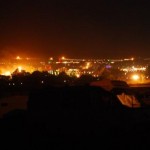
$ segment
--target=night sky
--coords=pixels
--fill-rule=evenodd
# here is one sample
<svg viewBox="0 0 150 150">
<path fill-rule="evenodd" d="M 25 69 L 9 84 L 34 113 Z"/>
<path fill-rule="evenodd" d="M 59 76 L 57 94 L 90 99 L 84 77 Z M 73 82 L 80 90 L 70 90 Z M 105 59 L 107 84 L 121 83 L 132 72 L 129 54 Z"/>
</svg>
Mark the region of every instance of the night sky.
<svg viewBox="0 0 150 150">
<path fill-rule="evenodd" d="M 89 1 L 77 0 L 0 0 L 0 57 L 4 57 L 8 56 L 12 57 L 17 55 L 43 57 L 52 57 L 50 56 L 58 57 L 63 55 L 72 58 L 109 58 L 132 57 L 150 57 L 150 4 L 149 0 L 145 1 L 146 0 L 93 0 Z"/>
</svg>

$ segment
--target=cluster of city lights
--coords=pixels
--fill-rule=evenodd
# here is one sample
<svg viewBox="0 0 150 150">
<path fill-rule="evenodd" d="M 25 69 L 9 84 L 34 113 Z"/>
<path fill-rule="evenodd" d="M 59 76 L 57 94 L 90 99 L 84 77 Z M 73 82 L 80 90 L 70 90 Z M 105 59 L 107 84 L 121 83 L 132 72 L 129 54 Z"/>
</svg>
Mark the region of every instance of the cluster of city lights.
<svg viewBox="0 0 150 150">
<path fill-rule="evenodd" d="M 41 62 L 39 58 L 25 58 L 18 56 L 12 59 L 14 60 L 9 62 L 6 60 L 5 62 L 1 62 L 2 68 L 1 66 L 0 74 L 6 76 L 11 76 L 14 72 L 17 73 L 27 72 L 31 73 L 35 71 L 47 71 L 49 74 L 57 76 L 62 72 L 65 72 L 67 75 L 72 76 L 79 78 L 83 75 L 91 75 L 94 77 L 98 77 L 102 75 L 106 70 L 109 75 L 110 70 L 115 68 L 116 67 L 119 71 L 124 72 L 124 75 L 122 75 L 121 79 L 126 81 L 131 80 L 134 82 L 145 81 L 143 80 L 144 78 L 148 79 L 144 75 L 147 70 L 147 65 L 136 65 L 135 63 L 133 67 L 133 64 L 134 58 L 124 59 L 75 59 L 67 58 L 63 56 L 56 59 L 50 56 L 47 62 L 42 60 Z M 127 63 L 127 61 L 132 63 L 127 66 L 128 67 L 124 67 Z M 125 62 L 125 65 L 121 64 Z"/>
<path fill-rule="evenodd" d="M 133 66 L 129 67 L 120 69 L 125 72 L 129 72 L 142 71 L 146 71 L 146 67 L 138 67 Z"/>
</svg>

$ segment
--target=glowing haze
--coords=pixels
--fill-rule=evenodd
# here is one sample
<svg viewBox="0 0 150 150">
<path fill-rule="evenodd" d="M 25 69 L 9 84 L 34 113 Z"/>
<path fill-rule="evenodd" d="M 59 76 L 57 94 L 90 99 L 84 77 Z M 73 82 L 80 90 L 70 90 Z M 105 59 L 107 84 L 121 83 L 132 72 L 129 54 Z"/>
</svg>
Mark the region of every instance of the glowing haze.
<svg viewBox="0 0 150 150">
<path fill-rule="evenodd" d="M 60 56 L 64 54 L 72 58 L 113 58 L 139 56 L 148 57 L 150 54 L 150 47 L 149 43 L 150 35 L 149 21 L 150 9 L 150 1 L 130 0 L 112 0 L 108 1 L 102 0 L 95 0 L 91 1 L 87 0 L 57 0 L 53 1 L 49 0 L 13 0 L 8 2 L 3 0 L 0 4 L 0 17 L 1 21 L 0 26 L 0 58 L 6 57 L 10 57 L 18 55 L 22 55 L 35 57 Z"/>
</svg>

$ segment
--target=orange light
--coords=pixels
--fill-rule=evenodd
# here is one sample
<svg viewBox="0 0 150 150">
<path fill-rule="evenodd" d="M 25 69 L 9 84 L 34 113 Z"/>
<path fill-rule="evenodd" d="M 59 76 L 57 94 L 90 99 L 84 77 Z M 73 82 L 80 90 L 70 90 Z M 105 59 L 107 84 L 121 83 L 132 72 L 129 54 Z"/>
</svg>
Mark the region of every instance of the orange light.
<svg viewBox="0 0 150 150">
<path fill-rule="evenodd" d="M 20 56 L 17 56 L 16 59 L 19 60 L 21 59 Z"/>
<path fill-rule="evenodd" d="M 79 78 L 80 76 L 80 74 L 76 74 L 76 77 Z"/>
<path fill-rule="evenodd" d="M 64 60 L 65 60 L 65 57 L 63 55 L 61 59 Z"/>
<path fill-rule="evenodd" d="M 8 71 L 3 74 L 5 76 L 11 76 L 11 73 Z"/>
<path fill-rule="evenodd" d="M 22 71 L 22 67 L 20 66 L 18 66 L 18 71 L 21 72 Z"/>
<path fill-rule="evenodd" d="M 53 57 L 50 57 L 50 60 L 53 60 Z"/>
</svg>

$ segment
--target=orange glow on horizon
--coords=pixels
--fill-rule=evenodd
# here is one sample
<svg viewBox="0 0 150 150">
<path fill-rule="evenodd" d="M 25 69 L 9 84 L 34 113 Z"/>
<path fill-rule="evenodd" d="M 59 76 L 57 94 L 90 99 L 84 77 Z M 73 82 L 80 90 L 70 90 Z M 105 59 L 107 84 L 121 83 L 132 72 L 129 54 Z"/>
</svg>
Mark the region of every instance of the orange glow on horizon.
<svg viewBox="0 0 150 150">
<path fill-rule="evenodd" d="M 5 72 L 1 75 L 7 76 L 11 76 L 11 75 L 10 71 L 7 71 Z"/>
</svg>

